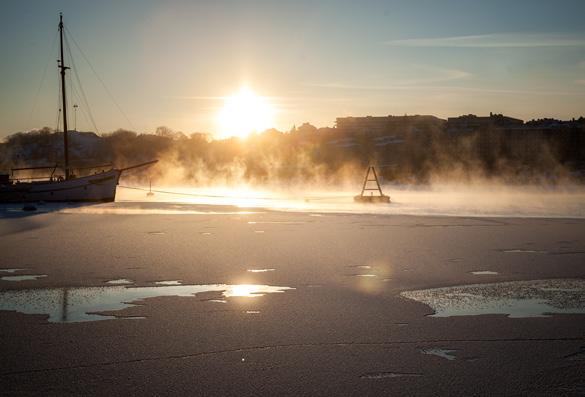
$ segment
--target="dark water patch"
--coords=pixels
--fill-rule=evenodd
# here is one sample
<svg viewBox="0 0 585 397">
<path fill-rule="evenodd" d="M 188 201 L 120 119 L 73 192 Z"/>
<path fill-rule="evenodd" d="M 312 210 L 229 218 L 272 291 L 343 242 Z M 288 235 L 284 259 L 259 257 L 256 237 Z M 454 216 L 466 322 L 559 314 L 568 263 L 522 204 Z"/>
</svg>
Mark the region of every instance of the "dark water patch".
<svg viewBox="0 0 585 397">
<path fill-rule="evenodd" d="M 289 287 L 248 284 L 212 284 L 208 285 L 188 285 L 144 287 L 109 286 L 100 287 L 35 289 L 0 291 L 0 310 L 13 311 L 28 314 L 43 314 L 48 315 L 48 322 L 77 322 L 124 318 L 124 317 L 101 314 L 101 312 L 108 312 L 117 311 L 141 304 L 143 300 L 156 297 L 170 296 L 191 297 L 201 293 L 214 292 L 224 300 L 233 297 L 242 297 L 251 298 L 273 293 L 282 293 L 293 288 Z"/>
<path fill-rule="evenodd" d="M 579 279 L 554 279 L 550 280 L 516 281 L 487 284 L 476 284 L 402 292 L 401 296 L 423 303 L 431 307 L 435 313 L 430 317 L 441 317 L 498 314 L 504 314 L 511 318 L 534 317 L 547 317 L 553 314 L 585 314 L 585 280 Z"/>
</svg>

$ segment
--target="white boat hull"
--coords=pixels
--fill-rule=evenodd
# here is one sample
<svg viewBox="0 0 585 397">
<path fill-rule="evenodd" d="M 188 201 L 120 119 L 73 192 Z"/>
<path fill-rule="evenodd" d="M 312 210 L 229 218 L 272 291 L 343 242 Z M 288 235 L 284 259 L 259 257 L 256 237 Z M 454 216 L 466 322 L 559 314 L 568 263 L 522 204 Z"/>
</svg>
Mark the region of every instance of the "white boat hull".
<svg viewBox="0 0 585 397">
<path fill-rule="evenodd" d="M 114 169 L 109 171 L 89 176 L 60 181 L 33 182 L 27 183 L 16 183 L 0 186 L 0 202 L 37 202 L 41 201 L 50 202 L 108 202 L 115 201 L 116 188 L 121 172 L 120 170 Z"/>
</svg>

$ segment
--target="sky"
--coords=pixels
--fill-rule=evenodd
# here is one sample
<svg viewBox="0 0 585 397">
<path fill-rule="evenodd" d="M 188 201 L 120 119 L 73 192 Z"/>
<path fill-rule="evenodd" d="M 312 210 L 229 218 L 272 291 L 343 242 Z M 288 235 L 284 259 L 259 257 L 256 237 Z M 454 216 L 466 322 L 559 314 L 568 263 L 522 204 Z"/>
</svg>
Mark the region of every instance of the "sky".
<svg viewBox="0 0 585 397">
<path fill-rule="evenodd" d="M 218 116 L 227 98 L 245 87 L 262 97 L 274 110 L 272 126 L 284 132 L 307 121 L 319 127 L 333 126 L 336 117 L 429 114 L 444 118 L 470 113 L 484 115 L 495 112 L 526 120 L 545 117 L 568 119 L 585 115 L 585 0 L 512 0 L 306 1 L 178 1 L 128 0 L 24 1 L 3 0 L 0 4 L 0 137 L 45 126 L 56 128 L 58 112 L 57 29 L 59 11 L 63 12 L 77 73 L 87 101 L 78 87 L 69 97 L 70 126 L 82 130 L 106 133 L 121 128 L 151 133 L 160 125 L 187 133 L 198 132 L 218 133 Z M 71 108 L 74 103 L 78 105 L 77 118 Z M 78 83 L 75 74 L 71 73 L 71 82 Z M 87 115 L 89 106 L 94 122 Z"/>
</svg>

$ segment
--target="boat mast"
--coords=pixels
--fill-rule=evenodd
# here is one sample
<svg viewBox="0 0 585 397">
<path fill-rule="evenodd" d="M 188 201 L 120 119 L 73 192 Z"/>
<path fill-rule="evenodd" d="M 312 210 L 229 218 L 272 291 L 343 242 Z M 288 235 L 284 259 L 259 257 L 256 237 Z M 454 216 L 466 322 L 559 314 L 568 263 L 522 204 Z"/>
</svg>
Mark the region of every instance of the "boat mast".
<svg viewBox="0 0 585 397">
<path fill-rule="evenodd" d="M 61 58 L 59 64 L 61 79 L 62 102 L 63 116 L 63 125 L 64 147 L 64 159 L 65 177 L 66 181 L 70 177 L 69 170 L 68 138 L 67 115 L 67 111 L 65 77 L 66 69 L 70 69 L 64 65 L 63 33 L 64 27 L 63 22 L 62 13 L 60 13 L 60 21 L 59 25 L 60 39 L 60 54 Z"/>
</svg>

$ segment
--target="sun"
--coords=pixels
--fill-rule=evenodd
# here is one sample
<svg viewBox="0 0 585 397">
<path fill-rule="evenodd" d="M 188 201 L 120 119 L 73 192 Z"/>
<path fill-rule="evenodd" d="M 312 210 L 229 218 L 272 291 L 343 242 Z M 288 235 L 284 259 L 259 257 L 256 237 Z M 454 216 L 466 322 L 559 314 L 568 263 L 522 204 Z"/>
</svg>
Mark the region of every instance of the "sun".
<svg viewBox="0 0 585 397">
<path fill-rule="evenodd" d="M 257 95 L 251 90 L 247 88 L 242 88 L 238 93 L 226 98 L 223 106 L 219 111 L 217 115 L 217 120 L 222 137 L 237 137 L 244 138 L 253 132 L 261 132 L 273 126 L 274 108 L 265 98 Z"/>
</svg>

